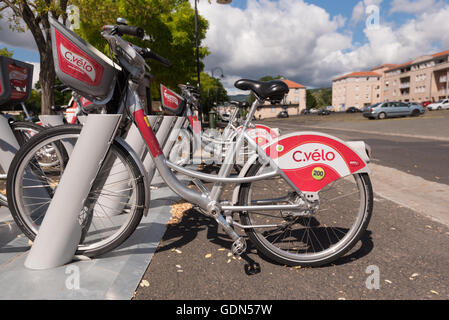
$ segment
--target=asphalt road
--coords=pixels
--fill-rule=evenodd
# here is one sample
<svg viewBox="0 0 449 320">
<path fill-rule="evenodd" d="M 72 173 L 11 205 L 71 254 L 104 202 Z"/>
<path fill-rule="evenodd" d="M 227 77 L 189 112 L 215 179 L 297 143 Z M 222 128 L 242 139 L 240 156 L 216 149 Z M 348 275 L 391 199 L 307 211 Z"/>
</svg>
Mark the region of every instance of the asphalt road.
<svg viewBox="0 0 449 320">
<path fill-rule="evenodd" d="M 334 264 L 318 268 L 291 268 L 276 264 L 259 255 L 256 249 L 250 248 L 246 257 L 238 260 L 228 257 L 231 242 L 217 226 L 215 222 L 193 210 L 187 212 L 180 223 L 169 227 L 144 277 L 144 285 L 136 289 L 135 299 L 286 299 L 290 300 L 305 299 L 449 299 L 449 270 L 446 265 L 449 260 L 449 228 L 398 204 L 376 196 L 373 215 L 366 234 L 353 250 Z M 321 118 L 316 116 L 264 121 L 268 125 L 280 127 L 283 133 L 295 131 L 313 130 L 327 132 L 346 140 L 366 140 L 373 149 L 376 164 L 387 166 L 440 183 L 449 184 L 449 141 L 447 131 L 449 127 L 449 112 L 429 114 L 422 118 L 410 119 L 393 119 L 382 122 L 362 119 L 360 115 L 333 115 Z M 379 289 L 368 289 L 366 283 L 371 270 L 379 270 Z"/>
<path fill-rule="evenodd" d="M 380 165 L 394 168 L 423 178 L 427 180 L 449 185 L 449 111 L 442 111 L 428 112 L 425 116 L 417 118 L 401 118 L 371 121 L 366 119 L 360 114 L 332 114 L 328 116 L 310 116 L 294 117 L 281 120 L 282 126 L 279 119 L 272 119 L 261 122 L 273 127 L 280 126 L 283 135 L 297 131 L 320 131 L 330 134 L 347 141 L 358 140 L 363 140 L 371 146 L 373 153 L 373 162 Z M 374 131 L 378 134 L 366 133 Z"/>
</svg>

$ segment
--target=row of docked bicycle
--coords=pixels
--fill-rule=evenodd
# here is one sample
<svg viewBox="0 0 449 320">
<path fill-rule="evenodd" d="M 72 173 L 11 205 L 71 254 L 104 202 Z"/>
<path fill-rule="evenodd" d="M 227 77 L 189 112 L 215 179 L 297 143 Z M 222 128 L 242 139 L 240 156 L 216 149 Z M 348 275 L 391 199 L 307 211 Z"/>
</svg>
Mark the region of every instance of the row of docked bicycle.
<svg viewBox="0 0 449 320">
<path fill-rule="evenodd" d="M 347 142 L 325 134 L 314 132 L 299 132 L 279 137 L 279 131 L 250 122 L 257 109 L 267 101 L 274 103 L 280 102 L 290 89 L 281 81 L 262 82 L 243 79 L 234 84 L 239 89 L 252 92 L 256 98 L 245 119 L 238 119 L 239 105 L 235 104 L 235 111 L 227 128 L 219 136 L 213 133 L 205 134 L 195 116 L 198 99 L 197 89 L 189 85 L 181 85 L 181 96 L 161 86 L 162 105 L 173 116 L 163 117 L 148 117 L 145 111 L 144 93 L 150 59 L 169 66 L 170 62 L 147 48 L 141 48 L 123 39 L 123 34 L 143 38 L 143 29 L 126 25 L 121 18 L 116 25 L 105 26 L 101 34 L 107 40 L 113 54 L 111 58 L 106 57 L 56 20 L 51 19 L 51 31 L 56 72 L 60 80 L 76 92 L 96 104 L 104 105 L 107 115 L 118 115 L 118 121 L 91 185 L 83 202 L 76 210 L 81 231 L 77 253 L 93 257 L 109 252 L 125 241 L 135 230 L 144 214 L 152 214 L 149 210 L 151 180 L 156 170 L 169 188 L 182 198 L 191 203 L 202 213 L 214 219 L 232 240 L 231 250 L 236 256 L 245 253 L 247 240 L 251 241 L 261 254 L 274 261 L 288 265 L 317 266 L 332 262 L 348 252 L 360 240 L 369 222 L 373 207 L 373 195 L 368 168 L 370 148 L 362 142 Z M 48 129 L 34 136 L 22 146 L 13 159 L 8 173 L 7 190 L 8 204 L 14 219 L 28 237 L 33 240 L 46 220 L 47 211 L 58 194 L 58 185 L 70 165 L 73 149 L 84 128 L 78 125 L 65 125 Z M 205 161 L 204 153 L 212 154 L 219 173 L 210 174 L 192 169 L 189 161 Z M 41 157 L 42 150 L 51 150 L 55 156 L 48 166 Z M 180 181 L 175 173 L 186 175 L 197 188 L 190 188 Z M 232 185 L 234 191 L 230 197 L 224 195 L 224 185 Z M 136 136 L 140 138 L 142 148 L 130 147 Z"/>
</svg>

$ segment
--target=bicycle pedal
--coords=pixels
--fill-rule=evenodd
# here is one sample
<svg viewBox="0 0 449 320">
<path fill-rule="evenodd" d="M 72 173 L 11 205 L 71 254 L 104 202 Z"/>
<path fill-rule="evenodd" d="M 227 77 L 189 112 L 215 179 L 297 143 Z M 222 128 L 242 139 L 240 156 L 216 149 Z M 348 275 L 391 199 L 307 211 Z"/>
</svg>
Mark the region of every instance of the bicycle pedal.
<svg viewBox="0 0 449 320">
<path fill-rule="evenodd" d="M 259 263 L 253 262 L 255 263 L 245 264 L 244 269 L 246 274 L 249 275 L 253 275 L 257 274 L 261 272 L 261 268 Z"/>
<path fill-rule="evenodd" d="M 238 238 L 232 245 L 232 246 L 231 250 L 234 256 L 239 256 L 245 252 L 247 248 L 246 243 L 246 241 L 242 238 Z"/>
</svg>

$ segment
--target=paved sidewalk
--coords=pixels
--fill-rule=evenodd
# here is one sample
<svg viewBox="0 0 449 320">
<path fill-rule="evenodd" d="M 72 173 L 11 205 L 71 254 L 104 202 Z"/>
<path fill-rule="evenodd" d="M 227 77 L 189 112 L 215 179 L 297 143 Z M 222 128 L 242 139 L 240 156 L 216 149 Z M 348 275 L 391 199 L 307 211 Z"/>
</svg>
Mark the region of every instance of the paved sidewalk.
<svg viewBox="0 0 449 320">
<path fill-rule="evenodd" d="M 117 299 L 126 300 L 131 299 L 166 229 L 166 225 L 171 216 L 169 206 L 179 198 L 168 188 L 162 186 L 158 189 L 151 192 L 151 206 L 148 216 L 143 218 L 138 228 L 130 238 L 117 249 L 94 260 L 78 261 L 65 266 L 50 270 L 40 271 L 29 270 L 24 267 L 24 262 L 29 248 L 28 239 L 21 234 L 14 223 L 6 222 L 0 223 L 0 231 L 3 241 L 0 240 L 0 299 Z M 9 220 L 7 212 L 3 208 L 0 212 L 0 219 Z M 79 289 L 74 288 L 77 282 L 76 275 L 79 274 Z M 156 180 L 154 185 L 160 185 L 161 180 Z M 14 239 L 7 242 L 9 236 Z"/>
</svg>

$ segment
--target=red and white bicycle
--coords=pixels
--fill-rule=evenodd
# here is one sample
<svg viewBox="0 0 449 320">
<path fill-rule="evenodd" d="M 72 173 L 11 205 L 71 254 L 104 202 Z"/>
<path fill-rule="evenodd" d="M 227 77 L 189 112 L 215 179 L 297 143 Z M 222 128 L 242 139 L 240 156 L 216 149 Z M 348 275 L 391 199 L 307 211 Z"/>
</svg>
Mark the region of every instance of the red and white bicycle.
<svg viewBox="0 0 449 320">
<path fill-rule="evenodd" d="M 367 228 L 373 209 L 373 193 L 369 176 L 369 147 L 362 142 L 345 142 L 329 135 L 316 132 L 298 132 L 276 138 L 262 146 L 250 136 L 251 120 L 257 108 L 266 101 L 280 102 L 289 89 L 282 81 L 263 82 L 239 79 L 234 85 L 241 90 L 251 90 L 256 98 L 245 121 L 227 150 L 223 162 L 217 175 L 208 174 L 183 167 L 167 160 L 144 112 L 138 90 L 148 66 L 145 60 L 150 58 L 169 66 L 169 61 L 149 50 L 137 47 L 124 40 L 123 35 L 143 37 L 142 29 L 121 24 L 103 27 L 102 35 L 108 42 L 118 66 L 56 21 L 51 20 L 56 69 L 60 80 L 85 96 L 111 101 L 116 104 L 115 113 L 123 115 L 121 125 L 107 152 L 79 219 L 86 231 L 78 253 L 93 256 L 107 252 L 121 244 L 135 229 L 148 208 L 149 190 L 142 165 L 131 148 L 119 137 L 131 121 L 137 126 L 162 179 L 178 195 L 195 206 L 199 211 L 215 220 L 233 241 L 232 250 L 236 256 L 246 251 L 246 238 L 265 256 L 279 263 L 289 265 L 318 266 L 332 262 L 346 253 L 357 243 Z M 11 210 L 16 220 L 30 238 L 34 237 L 39 227 L 39 217 L 33 218 L 40 210 L 44 215 L 57 181 L 35 162 L 35 155 L 42 147 L 72 139 L 76 140 L 81 130 L 73 126 L 51 129 L 33 138 L 16 156 L 8 176 L 8 197 L 11 201 Z M 104 181 L 119 163 L 126 175 L 127 187 L 113 192 Z M 30 199 L 27 179 L 30 172 L 34 173 L 42 188 L 47 188 L 50 195 L 48 199 Z M 238 156 L 247 147 L 255 152 L 243 164 L 238 175 L 231 175 Z M 108 197 L 119 198 L 124 207 L 118 212 L 110 212 L 101 202 Z M 175 171 L 192 178 L 199 190 L 191 189 L 178 180 Z M 236 186 L 232 198 L 223 198 L 223 189 L 228 184 Z M 211 182 L 214 186 L 208 190 L 203 182 Z M 245 230 L 247 237 L 239 231 Z"/>
</svg>

